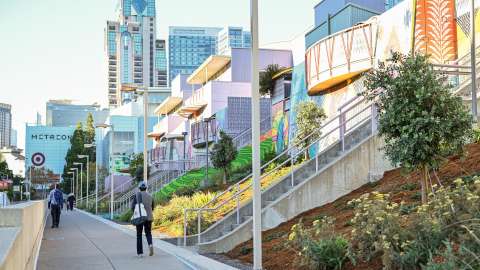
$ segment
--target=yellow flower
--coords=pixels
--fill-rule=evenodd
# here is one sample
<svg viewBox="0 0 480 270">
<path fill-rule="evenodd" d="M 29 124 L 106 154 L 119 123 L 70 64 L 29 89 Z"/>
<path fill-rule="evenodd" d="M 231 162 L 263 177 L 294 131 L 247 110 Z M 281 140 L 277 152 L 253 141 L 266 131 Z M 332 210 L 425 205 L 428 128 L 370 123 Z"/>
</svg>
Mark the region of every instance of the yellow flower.
<svg viewBox="0 0 480 270">
<path fill-rule="evenodd" d="M 294 232 L 293 232 L 289 235 L 289 239 L 288 237 L 289 241 L 293 241 L 296 237 L 296 233 Z"/>
<path fill-rule="evenodd" d="M 453 181 L 457 186 L 459 186 L 463 184 L 464 183 L 462 179 L 461 178 L 457 178 L 457 179 Z"/>
</svg>

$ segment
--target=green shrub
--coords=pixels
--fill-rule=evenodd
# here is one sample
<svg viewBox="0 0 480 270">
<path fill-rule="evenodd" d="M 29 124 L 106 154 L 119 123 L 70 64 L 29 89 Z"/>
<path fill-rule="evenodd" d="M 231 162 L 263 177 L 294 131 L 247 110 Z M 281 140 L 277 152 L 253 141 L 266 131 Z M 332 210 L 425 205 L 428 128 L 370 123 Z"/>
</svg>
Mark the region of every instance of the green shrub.
<svg viewBox="0 0 480 270">
<path fill-rule="evenodd" d="M 349 259 L 353 261 L 353 257 L 350 254 L 349 250 L 350 244 L 343 236 L 337 235 L 334 231 L 334 219 L 326 217 L 320 220 L 314 220 L 312 229 L 306 229 L 301 221 L 293 226 L 289 235 L 288 245 L 298 253 L 300 258 L 299 264 L 303 266 L 307 266 L 313 269 L 317 269 L 334 270 L 341 269 L 345 262 Z"/>
<path fill-rule="evenodd" d="M 131 218 L 133 214 L 133 211 L 130 209 L 129 209 L 117 217 L 117 220 L 123 222 L 130 222 Z"/>
<path fill-rule="evenodd" d="M 406 191 L 412 191 L 418 188 L 416 187 L 418 186 L 417 183 L 408 183 L 406 184 L 405 184 L 401 186 L 401 190 Z"/>
</svg>

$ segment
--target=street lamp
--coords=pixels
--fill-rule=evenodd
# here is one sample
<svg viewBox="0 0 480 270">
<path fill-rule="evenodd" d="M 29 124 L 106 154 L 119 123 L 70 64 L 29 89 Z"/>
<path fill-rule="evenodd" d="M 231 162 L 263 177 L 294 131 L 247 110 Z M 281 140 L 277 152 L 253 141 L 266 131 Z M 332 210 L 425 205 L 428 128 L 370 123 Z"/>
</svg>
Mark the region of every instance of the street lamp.
<svg viewBox="0 0 480 270">
<path fill-rule="evenodd" d="M 75 184 L 75 189 L 74 191 L 76 198 L 79 197 L 78 190 L 79 189 L 78 186 L 78 168 L 70 168 L 70 170 L 74 172 Z"/>
<path fill-rule="evenodd" d="M 183 161 L 184 159 L 183 163 L 184 173 L 186 170 L 186 163 L 185 165 L 186 161 L 186 140 L 188 133 L 189 132 L 182 132 L 183 138 Z"/>
<path fill-rule="evenodd" d="M 87 155 L 78 155 L 76 156 L 80 159 L 85 158 L 87 159 L 87 169 L 86 167 L 87 173 L 87 178 L 86 183 L 87 181 L 86 188 L 86 202 L 87 208 L 88 210 L 89 194 L 89 156 Z"/>
<path fill-rule="evenodd" d="M 250 11 L 251 43 L 251 66 L 252 78 L 251 82 L 252 104 L 252 164 L 253 186 L 253 260 L 254 261 L 253 268 L 255 270 L 262 270 L 262 233 L 261 210 L 261 195 L 260 172 L 260 107 L 259 84 L 259 74 L 258 70 L 259 52 L 259 38 L 258 15 L 258 0 L 250 0 Z"/>
<path fill-rule="evenodd" d="M 98 162 L 96 159 L 95 166 L 95 214 L 99 215 L 98 214 Z M 84 144 L 84 148 L 89 148 L 96 147 L 96 145 L 94 144 Z M 97 154 L 95 157 L 97 158 Z"/>
<path fill-rule="evenodd" d="M 143 93 L 143 101 L 144 117 L 143 148 L 143 179 L 146 185 L 147 183 L 148 185 L 148 161 L 147 157 L 148 153 L 148 144 L 147 146 L 148 138 L 148 88 L 135 85 L 122 84 L 121 91 L 126 92 L 131 92 L 136 93 L 138 94 Z"/>
<path fill-rule="evenodd" d="M 209 183 L 208 182 L 208 176 L 209 158 L 209 150 L 208 145 L 209 139 L 209 135 L 208 131 L 209 127 L 209 122 L 210 122 L 216 118 L 213 116 L 212 116 L 208 118 L 204 118 L 203 120 L 206 124 L 206 135 L 205 139 L 206 153 L 206 166 L 205 173 L 206 171 L 205 180 L 205 184 Z M 204 134 L 205 136 L 205 131 Z"/>
<path fill-rule="evenodd" d="M 110 132 L 109 155 L 109 162 L 111 174 L 110 177 L 111 190 L 110 193 L 111 197 L 110 204 L 110 217 L 112 221 L 113 219 L 113 211 L 114 191 L 114 176 L 113 155 L 113 141 L 114 135 L 113 137 L 114 129 L 114 125 L 112 124 L 100 124 L 95 126 L 97 127 L 95 128 L 104 128 L 102 129 L 110 128 Z"/>
<path fill-rule="evenodd" d="M 80 165 L 80 199 L 82 202 L 83 198 L 83 163 L 79 162 L 73 162 L 73 165 Z"/>
<path fill-rule="evenodd" d="M 71 194 L 72 192 L 75 196 L 74 188 L 75 190 L 75 186 L 74 183 L 75 185 L 74 179 L 75 181 L 74 176 L 74 172 L 71 171 L 66 173 L 72 175 L 71 182 Z"/>
</svg>

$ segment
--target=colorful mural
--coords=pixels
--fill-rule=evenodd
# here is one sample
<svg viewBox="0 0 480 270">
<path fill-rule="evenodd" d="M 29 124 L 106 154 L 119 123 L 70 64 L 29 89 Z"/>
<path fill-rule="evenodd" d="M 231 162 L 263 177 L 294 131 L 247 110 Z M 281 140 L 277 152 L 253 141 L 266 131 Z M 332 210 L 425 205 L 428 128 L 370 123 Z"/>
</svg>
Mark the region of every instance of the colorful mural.
<svg viewBox="0 0 480 270">
<path fill-rule="evenodd" d="M 431 56 L 431 61 L 435 63 L 447 63 L 456 59 L 457 53 L 457 32 L 455 14 L 455 0 L 416 0 L 415 3 L 416 7 L 415 18 L 415 39 L 414 48 L 416 52 L 420 52 Z"/>
<path fill-rule="evenodd" d="M 275 152 L 279 153 L 283 152 L 288 146 L 288 139 L 289 141 L 288 135 L 289 129 L 288 125 L 289 113 L 284 111 L 285 102 L 283 101 L 277 103 L 272 106 L 272 128 L 271 133 L 273 143 L 274 141 Z"/>
</svg>

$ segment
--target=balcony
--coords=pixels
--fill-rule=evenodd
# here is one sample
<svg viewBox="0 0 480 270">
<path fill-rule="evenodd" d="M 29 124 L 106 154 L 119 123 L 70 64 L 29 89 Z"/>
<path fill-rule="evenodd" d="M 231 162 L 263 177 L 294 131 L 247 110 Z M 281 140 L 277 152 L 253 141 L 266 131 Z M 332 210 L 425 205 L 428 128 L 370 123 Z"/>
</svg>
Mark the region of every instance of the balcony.
<svg viewBox="0 0 480 270">
<path fill-rule="evenodd" d="M 308 94 L 313 95 L 322 94 L 336 89 L 337 86 L 349 83 L 357 78 L 359 74 L 372 68 L 374 61 L 374 33 L 376 33 L 376 21 L 371 21 L 349 28 L 319 41 L 306 50 L 306 75 Z"/>
<path fill-rule="evenodd" d="M 160 122 L 156 125 L 154 127 L 152 134 L 148 134 L 152 137 L 158 139 L 168 135 L 181 135 L 182 132 L 185 131 L 184 127 L 185 119 L 177 115 L 172 114 L 167 116 L 166 116 L 160 120 Z"/>
<path fill-rule="evenodd" d="M 199 121 L 191 124 L 191 142 L 193 147 L 204 147 L 207 130 L 207 122 L 203 121 Z M 208 142 L 211 142 L 216 141 L 217 133 L 217 120 L 213 119 L 208 122 Z"/>
</svg>

